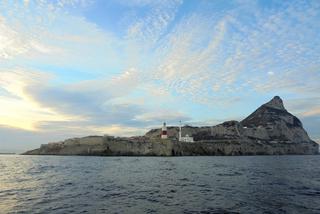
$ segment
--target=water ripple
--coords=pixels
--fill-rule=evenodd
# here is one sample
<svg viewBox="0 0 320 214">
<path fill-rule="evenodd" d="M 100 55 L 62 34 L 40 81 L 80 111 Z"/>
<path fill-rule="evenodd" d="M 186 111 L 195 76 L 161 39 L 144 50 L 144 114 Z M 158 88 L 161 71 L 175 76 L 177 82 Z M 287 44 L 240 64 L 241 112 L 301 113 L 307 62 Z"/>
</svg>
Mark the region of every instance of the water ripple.
<svg viewBox="0 0 320 214">
<path fill-rule="evenodd" d="M 174 157 L 170 158 L 152 157 L 68 157 L 46 156 L 15 156 L 0 156 L 0 213 L 126 213 L 320 213 L 320 156 L 283 156 L 274 158 L 270 156 L 252 157 Z"/>
</svg>

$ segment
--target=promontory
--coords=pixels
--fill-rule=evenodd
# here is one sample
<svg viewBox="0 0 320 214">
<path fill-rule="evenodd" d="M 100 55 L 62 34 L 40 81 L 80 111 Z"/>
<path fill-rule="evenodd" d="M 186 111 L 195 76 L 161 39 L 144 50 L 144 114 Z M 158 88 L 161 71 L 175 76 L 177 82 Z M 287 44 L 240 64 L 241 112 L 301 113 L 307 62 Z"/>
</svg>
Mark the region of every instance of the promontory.
<svg viewBox="0 0 320 214">
<path fill-rule="evenodd" d="M 319 154 L 319 145 L 310 139 L 300 120 L 286 110 L 280 97 L 275 96 L 272 100 L 264 104 L 242 121 L 228 121 L 218 125 L 201 127 L 185 126 L 182 127 L 174 126 L 165 127 L 165 130 L 160 129 L 153 129 L 147 132 L 144 136 L 128 137 L 98 136 L 91 136 L 80 138 L 75 138 L 69 139 L 59 142 L 43 144 L 40 148 L 22 153 L 26 155 L 86 155 L 109 156 L 180 156 L 203 155 L 277 155 L 294 154 L 298 155 L 315 154 Z"/>
</svg>

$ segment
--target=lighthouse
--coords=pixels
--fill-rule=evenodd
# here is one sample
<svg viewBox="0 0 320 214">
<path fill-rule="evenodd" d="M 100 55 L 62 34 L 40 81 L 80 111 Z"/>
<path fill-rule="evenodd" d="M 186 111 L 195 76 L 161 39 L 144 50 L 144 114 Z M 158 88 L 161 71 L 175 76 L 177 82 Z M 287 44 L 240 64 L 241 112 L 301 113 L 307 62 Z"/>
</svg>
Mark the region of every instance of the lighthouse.
<svg viewBox="0 0 320 214">
<path fill-rule="evenodd" d="M 167 131 L 166 123 L 164 121 L 161 133 L 161 139 L 167 139 L 168 138 Z"/>
</svg>

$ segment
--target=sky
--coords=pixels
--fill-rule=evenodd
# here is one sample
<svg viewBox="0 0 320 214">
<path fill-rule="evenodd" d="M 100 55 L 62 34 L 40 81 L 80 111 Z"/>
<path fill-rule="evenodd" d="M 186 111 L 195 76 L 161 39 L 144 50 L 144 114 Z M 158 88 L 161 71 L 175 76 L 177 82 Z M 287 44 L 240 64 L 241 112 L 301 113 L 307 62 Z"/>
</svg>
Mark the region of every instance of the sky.
<svg viewBox="0 0 320 214">
<path fill-rule="evenodd" d="M 312 139 L 320 142 L 320 1 L 270 0 L 160 0 L 107 0 L 1 0 L 0 5 L 0 152 L 19 152 L 35 148 L 44 143 L 59 141 L 66 138 L 106 134 L 120 136 L 142 135 L 150 128 L 160 127 L 164 120 L 170 125 L 177 125 L 180 119 L 185 124 L 197 126 L 204 125 L 214 125 L 227 120 L 242 120 L 262 104 L 279 95 L 283 100 L 287 110 L 300 118 Z"/>
</svg>

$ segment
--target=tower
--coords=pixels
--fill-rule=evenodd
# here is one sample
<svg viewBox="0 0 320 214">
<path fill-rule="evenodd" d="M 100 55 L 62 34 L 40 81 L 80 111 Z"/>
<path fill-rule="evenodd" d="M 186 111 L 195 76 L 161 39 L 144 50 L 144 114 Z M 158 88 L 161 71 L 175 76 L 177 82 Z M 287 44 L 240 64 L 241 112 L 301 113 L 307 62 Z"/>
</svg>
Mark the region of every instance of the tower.
<svg viewBox="0 0 320 214">
<path fill-rule="evenodd" d="M 192 137 L 187 134 L 183 137 L 182 136 L 182 125 L 180 120 L 179 129 L 179 142 L 188 142 L 192 143 L 194 142 L 193 137 Z"/>
<path fill-rule="evenodd" d="M 168 138 L 167 131 L 166 123 L 164 121 L 161 133 L 161 139 L 167 139 Z"/>
<path fill-rule="evenodd" d="M 179 122 L 179 141 L 181 141 L 182 133 L 181 120 Z"/>
</svg>

